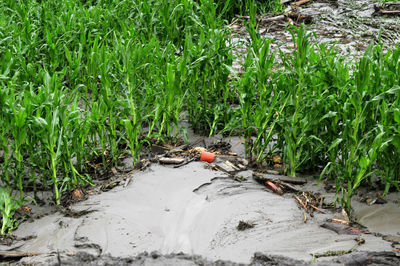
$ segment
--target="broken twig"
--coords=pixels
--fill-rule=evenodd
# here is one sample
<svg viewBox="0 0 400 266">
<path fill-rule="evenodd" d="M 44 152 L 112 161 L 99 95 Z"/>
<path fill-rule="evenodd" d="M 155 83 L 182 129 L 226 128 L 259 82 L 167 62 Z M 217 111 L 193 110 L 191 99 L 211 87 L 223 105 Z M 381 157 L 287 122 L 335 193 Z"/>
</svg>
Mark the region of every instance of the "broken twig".
<svg viewBox="0 0 400 266">
<path fill-rule="evenodd" d="M 308 208 L 307 207 L 299 197 L 295 195 L 293 195 L 295 198 L 304 209 L 308 212 Z"/>
<path fill-rule="evenodd" d="M 323 214 L 325 214 L 327 213 L 323 211 L 315 206 L 311 204 L 308 204 L 308 205 L 317 211 Z"/>
<path fill-rule="evenodd" d="M 299 6 L 306 3 L 310 2 L 310 0 L 299 0 L 301 1 L 294 2 L 293 5 L 298 6 Z"/>
</svg>

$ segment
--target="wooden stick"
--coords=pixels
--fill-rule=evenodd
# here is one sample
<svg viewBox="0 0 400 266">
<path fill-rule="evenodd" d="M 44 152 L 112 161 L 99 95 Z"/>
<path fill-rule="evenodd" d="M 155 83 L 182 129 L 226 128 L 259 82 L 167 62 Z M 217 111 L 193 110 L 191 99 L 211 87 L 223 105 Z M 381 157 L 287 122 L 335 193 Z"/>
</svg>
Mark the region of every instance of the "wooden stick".
<svg viewBox="0 0 400 266">
<path fill-rule="evenodd" d="M 173 158 L 161 157 L 160 159 L 159 157 L 159 162 L 165 164 L 180 164 L 184 162 L 186 160 L 183 158 Z"/>
<path fill-rule="evenodd" d="M 236 171 L 232 171 L 232 172 L 226 170 L 220 166 L 216 164 L 216 165 L 213 166 L 214 169 L 218 170 L 227 174 L 230 176 L 233 176 L 233 173 Z"/>
<path fill-rule="evenodd" d="M 308 205 L 317 211 L 323 214 L 325 214 L 327 213 L 323 211 L 315 206 L 311 204 Z"/>
<path fill-rule="evenodd" d="M 324 199 L 324 197 L 321 197 L 320 199 L 319 206 L 321 206 L 322 207 Z"/>
<path fill-rule="evenodd" d="M 380 10 L 379 12 L 382 14 L 387 15 L 400 15 L 400 10 Z"/>
<path fill-rule="evenodd" d="M 300 189 L 298 189 L 295 187 L 283 181 L 278 180 L 280 181 L 276 183 L 278 183 L 295 192 L 300 192 Z"/>
<path fill-rule="evenodd" d="M 34 253 L 18 252 L 6 252 L 0 251 L 0 256 L 35 256 L 42 255 L 42 253 Z"/>
<path fill-rule="evenodd" d="M 300 199 L 301 198 L 298 198 L 295 194 L 294 196 L 295 198 L 308 213 L 308 208 L 306 206 Z"/>
<path fill-rule="evenodd" d="M 273 22 L 274 21 L 284 20 L 285 18 L 285 16 L 283 15 L 280 15 L 273 17 L 262 18 L 261 17 L 260 22 L 265 23 Z"/>
<path fill-rule="evenodd" d="M 227 159 L 224 164 L 229 167 L 236 171 L 241 170 L 229 161 Z"/>
<path fill-rule="evenodd" d="M 332 218 L 331 221 L 335 223 L 340 223 L 341 224 L 348 225 L 351 223 L 348 221 L 335 218 Z"/>
<path fill-rule="evenodd" d="M 311 0 L 302 0 L 298 1 L 292 4 L 298 6 L 299 6 L 306 3 L 310 1 Z"/>
</svg>

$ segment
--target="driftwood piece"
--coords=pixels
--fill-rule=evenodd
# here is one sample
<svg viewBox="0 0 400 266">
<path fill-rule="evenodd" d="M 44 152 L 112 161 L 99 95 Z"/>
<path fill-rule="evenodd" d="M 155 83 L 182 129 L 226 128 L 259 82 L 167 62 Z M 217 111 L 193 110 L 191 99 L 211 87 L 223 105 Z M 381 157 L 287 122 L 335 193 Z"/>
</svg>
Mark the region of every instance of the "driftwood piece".
<svg viewBox="0 0 400 266">
<path fill-rule="evenodd" d="M 257 178 L 264 181 L 268 180 L 270 181 L 277 182 L 278 179 L 281 182 L 287 183 L 295 185 L 303 185 L 307 183 L 307 180 L 303 178 L 297 177 L 291 177 L 282 175 L 268 174 L 264 174 L 255 172 L 253 175 L 257 181 Z"/>
<path fill-rule="evenodd" d="M 310 2 L 312 0 L 299 0 L 301 1 L 294 2 L 293 5 L 298 6 L 299 6 L 306 3 Z"/>
<path fill-rule="evenodd" d="M 163 164 L 174 164 L 179 165 L 177 164 L 181 164 L 186 160 L 183 158 L 171 158 L 165 157 L 162 157 L 158 158 L 159 162 Z"/>
<path fill-rule="evenodd" d="M 297 184 L 305 184 L 306 182 L 305 180 L 288 177 L 284 176 L 276 175 L 265 175 L 257 173 L 253 173 L 253 178 L 258 182 L 264 185 L 266 181 L 270 181 L 276 184 L 280 185 L 286 190 L 289 192 L 301 192 L 301 189 L 298 188 L 288 183 Z"/>
<path fill-rule="evenodd" d="M 332 218 L 331 221 L 331 222 L 338 223 L 346 225 L 350 225 L 350 221 L 348 221 L 336 218 Z"/>
<path fill-rule="evenodd" d="M 400 15 L 400 10 L 380 10 L 380 11 L 379 13 L 383 15 Z"/>
<path fill-rule="evenodd" d="M 36 253 L 18 252 L 0 251 L 0 258 L 12 258 L 16 259 L 26 257 L 42 255 L 42 253 Z"/>
<path fill-rule="evenodd" d="M 340 235 L 358 235 L 362 233 L 364 231 L 358 228 L 353 228 L 349 226 L 331 223 L 325 223 L 321 225 L 321 227 L 335 232 Z"/>
<path fill-rule="evenodd" d="M 227 174 L 232 177 L 237 172 L 235 171 L 229 171 L 221 166 L 217 164 L 213 164 L 212 167 L 213 168 L 216 170 L 218 170 Z"/>
<path fill-rule="evenodd" d="M 240 170 L 240 168 L 239 168 L 229 161 L 227 159 L 224 164 L 229 167 L 236 171 Z"/>
<path fill-rule="evenodd" d="M 396 16 L 400 15 L 400 2 L 388 2 L 381 6 L 379 5 L 374 5 L 374 11 L 373 15 L 395 16 Z"/>
<path fill-rule="evenodd" d="M 268 23 L 276 21 L 285 20 L 285 15 L 277 15 L 279 16 L 271 17 L 265 17 L 261 18 L 259 22 L 262 23 Z"/>
</svg>

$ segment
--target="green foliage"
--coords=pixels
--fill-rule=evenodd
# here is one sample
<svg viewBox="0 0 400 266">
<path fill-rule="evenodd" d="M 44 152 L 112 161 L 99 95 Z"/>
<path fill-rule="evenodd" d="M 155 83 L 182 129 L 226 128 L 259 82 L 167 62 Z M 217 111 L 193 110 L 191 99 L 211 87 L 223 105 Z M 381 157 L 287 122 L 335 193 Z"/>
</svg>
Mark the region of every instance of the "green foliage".
<svg viewBox="0 0 400 266">
<path fill-rule="evenodd" d="M 400 180 L 398 162 L 399 158 L 399 121 L 400 47 L 398 46 L 384 54 L 382 44 L 370 45 L 358 64 L 352 66 L 352 75 L 349 66 L 336 52 L 334 46 L 323 43 L 317 45 L 312 42 L 312 34 L 306 32 L 304 25 L 299 28 L 291 28 L 294 50 L 289 53 L 280 52 L 283 68 L 277 71 L 273 70 L 277 63 L 274 59 L 274 54 L 268 54 L 270 43 L 258 36 L 254 12 L 250 16 L 248 28 L 251 40 L 248 46 L 248 53 L 243 65 L 245 72 L 237 84 L 240 108 L 236 112 L 237 119 L 242 123 L 231 124 L 236 131 L 242 132 L 247 142 L 246 150 L 249 156 L 255 155 L 258 162 L 263 163 L 273 153 L 280 153 L 284 159 L 285 170 L 288 175 L 294 176 L 298 173 L 321 173 L 321 178 L 327 176 L 335 180 L 342 205 L 350 211 L 350 200 L 356 189 L 361 185 L 379 186 L 379 182 L 383 185 L 385 195 L 392 186 L 399 189 Z"/>
<path fill-rule="evenodd" d="M 251 7 L 253 3 L 257 5 L 257 10 L 259 13 L 276 12 L 281 11 L 282 7 L 280 0 L 222 0 L 217 0 L 214 2 L 218 5 L 217 12 L 221 17 L 229 20 L 238 15 L 249 15 Z"/>
<path fill-rule="evenodd" d="M 229 67 L 233 60 L 229 31 L 217 15 L 217 6 L 212 0 L 136 1 L 39 1 L 31 0 L 23 2 L 9 0 L 0 3 L 0 74 L 0 184 L 10 192 L 19 191 L 19 199 L 23 201 L 26 188 L 53 188 L 55 204 L 59 204 L 63 192 L 92 182 L 89 174 L 92 170 L 87 162 L 99 158 L 105 171 L 117 164 L 125 146 L 129 147 L 135 163 L 139 160 L 142 144 L 152 138 L 165 139 L 186 132 L 178 123 L 186 115 L 193 128 L 204 133 L 217 132 L 231 119 L 232 113 L 228 101 L 234 97 L 228 86 Z"/>
<path fill-rule="evenodd" d="M 12 197 L 8 191 L 1 187 L 0 188 L 0 206 L 1 222 L 1 226 L 0 235 L 3 235 L 11 231 L 17 227 L 17 222 L 14 218 L 13 220 L 14 211 L 19 208 L 19 203 Z"/>
</svg>

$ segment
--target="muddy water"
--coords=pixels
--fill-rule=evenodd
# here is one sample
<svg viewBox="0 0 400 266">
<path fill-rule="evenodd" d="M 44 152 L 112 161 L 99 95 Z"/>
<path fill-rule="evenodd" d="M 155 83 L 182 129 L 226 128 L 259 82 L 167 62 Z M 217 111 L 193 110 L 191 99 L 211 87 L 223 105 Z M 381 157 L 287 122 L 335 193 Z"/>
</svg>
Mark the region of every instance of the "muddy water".
<svg viewBox="0 0 400 266">
<path fill-rule="evenodd" d="M 378 204 L 369 205 L 365 203 L 362 203 L 357 200 L 352 200 L 352 205 L 354 209 L 354 215 L 359 223 L 369 228 L 369 230 L 386 235 L 390 235 L 397 236 L 400 243 L 400 193 L 391 193 L 387 198 L 387 203 L 382 205 Z"/>
<path fill-rule="evenodd" d="M 37 238 L 26 242 L 18 251 L 47 253 L 57 251 L 65 253 L 75 253 L 79 251 L 85 251 L 95 255 L 104 254 L 121 257 L 133 256 L 142 252 L 156 250 L 164 254 L 175 252 L 182 252 L 201 255 L 208 259 L 221 259 L 248 263 L 255 252 L 259 251 L 267 254 L 280 255 L 308 261 L 312 259 L 311 253 L 320 253 L 330 250 L 345 250 L 355 246 L 354 236 L 336 234 L 319 226 L 326 218 L 331 218 L 332 214 L 316 214 L 314 218 L 309 218 L 307 223 L 303 223 L 303 211 L 299 209 L 290 194 L 279 196 L 270 192 L 250 179 L 244 182 L 236 182 L 217 172 L 204 168 L 203 162 L 195 162 L 178 169 L 154 165 L 144 172 L 134 175 L 130 184 L 126 188 L 118 187 L 111 191 L 92 196 L 86 201 L 74 206 L 75 210 L 91 209 L 96 211 L 79 218 L 69 218 L 59 214 L 54 214 L 23 225 L 14 233 L 19 236 L 35 234 Z M 390 243 L 372 235 L 363 235 L 366 241 L 358 250 L 372 250 L 376 251 L 391 250 Z M 254 223 L 255 227 L 241 232 L 236 229 L 240 220 Z M 248 176 L 252 173 L 248 171 L 241 175 Z"/>
</svg>

